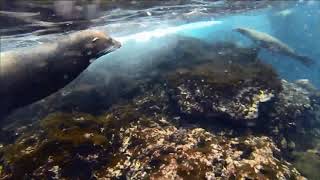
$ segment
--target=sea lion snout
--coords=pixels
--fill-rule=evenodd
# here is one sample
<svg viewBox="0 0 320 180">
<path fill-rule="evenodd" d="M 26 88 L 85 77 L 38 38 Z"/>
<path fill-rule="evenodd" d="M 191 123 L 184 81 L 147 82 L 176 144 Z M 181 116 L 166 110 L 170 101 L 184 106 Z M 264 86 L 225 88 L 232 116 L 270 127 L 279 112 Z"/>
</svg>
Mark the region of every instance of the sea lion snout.
<svg viewBox="0 0 320 180">
<path fill-rule="evenodd" d="M 85 48 L 84 49 L 87 54 L 85 54 L 90 56 L 92 54 L 95 56 L 91 58 L 98 58 L 111 52 L 121 47 L 121 43 L 110 37 L 105 33 L 98 31 L 87 30 L 87 31 L 81 33 L 79 38 L 84 39 Z"/>
<path fill-rule="evenodd" d="M 117 40 L 111 38 L 110 40 L 107 40 L 107 43 L 102 45 L 100 46 L 102 47 L 96 47 L 98 48 L 98 52 L 96 54 L 95 58 L 98 58 L 102 56 L 112 52 L 120 48 L 121 47 L 121 43 L 119 41 L 115 41 Z M 101 45 L 96 45 L 99 46 Z"/>
<path fill-rule="evenodd" d="M 234 28 L 233 31 L 241 33 L 245 33 L 247 31 L 243 28 L 241 28 L 237 27 L 239 28 Z"/>
</svg>

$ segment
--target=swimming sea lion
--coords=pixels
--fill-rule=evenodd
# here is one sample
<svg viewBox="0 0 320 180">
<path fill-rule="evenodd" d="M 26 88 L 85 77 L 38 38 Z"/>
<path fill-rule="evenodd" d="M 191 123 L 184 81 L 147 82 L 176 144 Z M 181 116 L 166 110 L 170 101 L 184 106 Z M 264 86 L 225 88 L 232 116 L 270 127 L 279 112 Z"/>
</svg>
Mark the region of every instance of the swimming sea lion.
<svg viewBox="0 0 320 180">
<path fill-rule="evenodd" d="M 100 31 L 87 30 L 75 33 L 65 37 L 53 43 L 42 44 L 35 47 L 4 52 L 0 54 L 0 118 L 15 109 L 32 103 L 41 99 L 53 93 L 67 85 L 89 66 L 92 61 L 121 47 L 120 43 Z"/>
<path fill-rule="evenodd" d="M 315 63 L 313 60 L 306 56 L 303 56 L 298 54 L 291 48 L 289 46 L 278 39 L 266 33 L 247 28 L 236 28 L 234 30 L 248 37 L 254 41 L 258 46 L 260 48 L 264 48 L 269 50 L 273 52 L 278 52 L 278 53 L 286 55 L 295 59 L 307 66 L 310 66 Z"/>
<path fill-rule="evenodd" d="M 284 9 L 286 10 L 282 10 L 274 14 L 277 16 L 284 17 L 290 16 L 294 11 L 293 9 Z"/>
</svg>

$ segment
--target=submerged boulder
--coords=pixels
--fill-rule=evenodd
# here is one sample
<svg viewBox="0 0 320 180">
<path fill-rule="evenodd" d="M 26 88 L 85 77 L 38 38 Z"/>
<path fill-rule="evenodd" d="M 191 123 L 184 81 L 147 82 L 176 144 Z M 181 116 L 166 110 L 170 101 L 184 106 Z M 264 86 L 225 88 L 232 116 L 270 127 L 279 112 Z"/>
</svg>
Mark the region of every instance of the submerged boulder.
<svg viewBox="0 0 320 180">
<path fill-rule="evenodd" d="M 128 177 L 131 179 L 194 179 L 227 179 L 234 178 L 239 179 L 244 178 L 257 179 L 266 178 L 272 179 L 301 178 L 298 172 L 287 163 L 276 158 L 273 154 L 279 151 L 269 138 L 263 137 L 228 138 L 215 135 L 201 128 L 179 129 L 170 125 L 163 127 L 156 123 L 153 127 L 141 128 L 140 124 L 133 123 L 129 128 L 121 132 L 122 144 L 119 152 L 115 155 L 119 160 L 95 173 L 98 178 L 115 178 Z"/>
<path fill-rule="evenodd" d="M 181 113 L 193 116 L 201 116 L 224 119 L 230 119 L 243 124 L 252 125 L 256 123 L 255 120 L 257 120 L 259 115 L 259 107 L 264 103 L 271 100 L 274 97 L 278 95 L 281 89 L 281 83 L 276 74 L 271 67 L 258 62 L 256 63 L 241 64 L 231 63 L 211 63 L 193 67 L 186 69 L 179 69 L 167 76 L 167 82 L 168 90 L 173 100 Z"/>
<path fill-rule="evenodd" d="M 141 97 L 136 99 L 135 103 L 116 107 L 101 117 L 95 117 L 85 114 L 53 114 L 42 121 L 33 134 L 26 134 L 17 140 L 15 144 L 6 147 L 3 151 L 2 164 L 3 170 L 0 174 L 2 179 L 21 178 L 49 179 L 53 178 L 62 179 L 107 179 L 111 178 L 150 179 L 186 179 L 190 178 L 205 179 L 217 178 L 222 179 L 236 178 L 265 179 L 282 179 L 289 178 L 296 179 L 303 178 L 293 166 L 275 155 L 280 151 L 269 137 L 263 136 L 253 136 L 229 137 L 212 132 L 199 127 L 192 127 L 176 126 L 173 122 L 174 117 L 161 113 L 166 107 L 150 108 L 155 99 L 164 102 L 165 98 L 158 99 L 150 94 L 146 97 Z"/>
<path fill-rule="evenodd" d="M 263 116 L 266 121 L 265 132 L 270 134 L 274 136 L 280 143 L 285 141 L 290 142 L 294 141 L 298 148 L 304 148 L 312 146 L 312 140 L 317 133 L 320 124 L 318 115 L 319 113 L 320 101 L 315 97 L 316 91 L 314 89 L 311 91 L 301 87 L 301 85 L 295 83 L 291 83 L 284 80 L 282 80 L 281 84 L 283 90 L 279 94 L 275 100 L 273 106 L 268 109 L 268 111 L 263 113 Z M 285 150 L 287 146 L 283 146 Z"/>
<path fill-rule="evenodd" d="M 15 143 L 7 146 L 2 149 L 4 153 L 2 157 L 3 173 L 1 179 L 39 178 L 44 179 L 59 177 L 67 177 L 72 178 L 76 177 L 86 179 L 91 176 L 91 169 L 105 163 L 111 157 L 108 157 L 108 148 L 109 143 L 108 138 L 103 132 L 103 128 L 106 123 L 104 119 L 100 119 L 88 114 L 80 113 L 67 114 L 61 113 L 54 113 L 42 120 L 41 123 L 35 126 L 31 129 L 26 130 L 23 135 L 18 138 Z"/>
</svg>

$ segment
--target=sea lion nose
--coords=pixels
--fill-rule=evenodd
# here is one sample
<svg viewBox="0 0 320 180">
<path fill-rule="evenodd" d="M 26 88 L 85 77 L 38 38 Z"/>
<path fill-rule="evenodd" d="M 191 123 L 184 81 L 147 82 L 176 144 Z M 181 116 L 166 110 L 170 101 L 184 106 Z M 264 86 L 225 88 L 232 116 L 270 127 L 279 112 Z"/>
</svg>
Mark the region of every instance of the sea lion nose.
<svg viewBox="0 0 320 180">
<path fill-rule="evenodd" d="M 113 43 L 116 48 L 119 48 L 123 45 L 118 41 L 113 39 Z"/>
<path fill-rule="evenodd" d="M 236 28 L 232 29 L 232 31 L 239 32 L 241 30 L 239 28 Z"/>
</svg>

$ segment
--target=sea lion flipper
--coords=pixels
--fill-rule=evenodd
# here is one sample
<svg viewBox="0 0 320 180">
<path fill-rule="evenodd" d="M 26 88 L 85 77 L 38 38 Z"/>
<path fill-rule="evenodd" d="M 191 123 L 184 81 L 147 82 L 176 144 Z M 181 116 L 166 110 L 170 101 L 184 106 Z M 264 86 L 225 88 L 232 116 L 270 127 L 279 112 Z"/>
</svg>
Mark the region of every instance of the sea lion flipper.
<svg viewBox="0 0 320 180">
<path fill-rule="evenodd" d="M 314 65 L 315 65 L 315 61 L 307 56 L 300 55 L 296 55 L 296 57 L 299 61 L 305 65 L 305 66 L 310 67 Z"/>
</svg>

